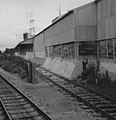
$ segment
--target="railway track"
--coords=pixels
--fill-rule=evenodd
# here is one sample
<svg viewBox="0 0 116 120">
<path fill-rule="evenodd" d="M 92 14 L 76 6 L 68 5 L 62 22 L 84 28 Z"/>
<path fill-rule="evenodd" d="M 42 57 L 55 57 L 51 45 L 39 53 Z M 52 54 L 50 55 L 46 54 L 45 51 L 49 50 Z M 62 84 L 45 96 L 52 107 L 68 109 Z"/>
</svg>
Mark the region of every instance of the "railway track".
<svg viewBox="0 0 116 120">
<path fill-rule="evenodd" d="M 88 106 L 87 110 L 88 109 L 92 108 L 95 111 L 99 112 L 101 117 L 104 117 L 108 120 L 116 120 L 116 100 L 105 95 L 94 90 L 89 89 L 74 83 L 70 82 L 69 81 L 58 76 L 44 69 L 40 68 L 38 69 L 37 69 L 45 78 L 54 84 L 73 96 L 74 97 L 79 101 L 80 101 Z"/>
<path fill-rule="evenodd" d="M 0 120 L 11 120 L 11 119 L 3 103 L 1 99 L 0 101 Z"/>
<path fill-rule="evenodd" d="M 17 88 L 3 76 L 0 75 L 0 99 L 1 97 L 0 104 L 0 120 L 53 120 L 45 113 L 35 104 L 26 96 Z"/>
</svg>

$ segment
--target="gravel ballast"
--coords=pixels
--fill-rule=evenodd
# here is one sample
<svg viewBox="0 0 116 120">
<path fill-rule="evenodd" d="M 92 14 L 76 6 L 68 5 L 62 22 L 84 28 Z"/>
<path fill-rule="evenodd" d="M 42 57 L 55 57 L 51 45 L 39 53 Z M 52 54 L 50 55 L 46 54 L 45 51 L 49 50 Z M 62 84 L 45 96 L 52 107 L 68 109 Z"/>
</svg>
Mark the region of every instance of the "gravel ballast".
<svg viewBox="0 0 116 120">
<path fill-rule="evenodd" d="M 49 84 L 44 81 L 42 81 L 39 77 L 37 78 L 38 82 L 39 83 L 34 84 L 28 83 L 20 78 L 19 76 L 14 74 L 14 75 L 10 73 L 5 71 L 2 69 L 0 69 L 0 74 L 4 75 L 4 76 L 14 84 L 34 102 L 43 110 L 47 113 L 55 120 L 97 120 L 97 117 L 93 117 L 92 115 L 88 113 L 79 106 L 78 102 L 77 101 L 74 105 L 73 102 L 70 100 L 73 98 L 67 97 L 62 93 L 61 92 L 56 90 L 55 88 L 50 86 Z"/>
</svg>

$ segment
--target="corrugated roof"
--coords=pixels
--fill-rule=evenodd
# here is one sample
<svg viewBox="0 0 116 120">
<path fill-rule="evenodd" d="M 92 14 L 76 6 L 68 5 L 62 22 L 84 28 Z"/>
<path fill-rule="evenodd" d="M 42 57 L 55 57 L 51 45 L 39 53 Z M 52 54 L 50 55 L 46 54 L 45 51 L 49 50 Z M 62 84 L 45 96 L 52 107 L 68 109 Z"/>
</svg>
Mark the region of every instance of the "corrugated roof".
<svg viewBox="0 0 116 120">
<path fill-rule="evenodd" d="M 22 41 L 18 44 L 33 44 L 33 38 L 23 41 Z"/>
<path fill-rule="evenodd" d="M 14 48 L 16 49 L 22 45 L 32 45 L 33 43 L 33 38 L 30 38 L 24 41 L 22 41 Z"/>
</svg>

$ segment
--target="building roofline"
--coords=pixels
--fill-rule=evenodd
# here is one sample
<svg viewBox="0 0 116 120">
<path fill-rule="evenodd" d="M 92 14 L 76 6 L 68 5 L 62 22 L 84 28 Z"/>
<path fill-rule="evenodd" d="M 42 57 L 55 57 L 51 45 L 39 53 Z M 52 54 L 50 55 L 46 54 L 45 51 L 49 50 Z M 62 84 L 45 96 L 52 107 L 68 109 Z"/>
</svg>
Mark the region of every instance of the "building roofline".
<svg viewBox="0 0 116 120">
<path fill-rule="evenodd" d="M 21 45 L 31 44 L 29 45 L 33 44 L 33 39 L 35 37 L 30 38 L 26 40 L 24 40 L 20 42 L 16 45 L 15 49 Z M 31 40 L 32 40 L 32 43 L 28 43 L 24 44 L 23 43 L 28 41 Z"/>
<path fill-rule="evenodd" d="M 26 39 L 28 40 L 24 40 L 18 43 L 21 44 L 24 42 L 26 42 L 32 39 L 32 42 L 34 37 L 31 38 Z"/>
<path fill-rule="evenodd" d="M 61 20 L 70 14 L 74 12 L 75 11 L 71 10 L 69 11 L 65 14 L 63 15 L 57 20 L 51 24 L 47 27 L 45 28 L 37 34 L 34 36 L 34 38 L 49 28 L 60 21 Z"/>
<path fill-rule="evenodd" d="M 60 17 L 58 18 L 59 19 L 55 21 L 42 30 L 37 34 L 35 36 L 24 41 L 21 41 L 18 45 L 23 43 L 23 42 L 27 41 L 31 39 L 33 40 L 35 37 L 39 35 L 52 26 L 57 23 L 61 20 L 63 19 L 75 11 L 75 10 L 79 10 L 91 5 L 101 0 L 96 0 L 92 2 L 91 2 L 79 7 L 73 9 L 69 11 Z"/>
<path fill-rule="evenodd" d="M 37 36 L 52 26 L 67 16 L 72 13 L 76 10 L 79 10 L 84 8 L 95 3 L 96 1 L 100 1 L 99 0 L 95 0 L 95 1 L 89 3 L 79 7 L 73 9 L 69 11 L 63 15 L 57 20 L 51 24 L 47 27 L 45 28 L 37 34 L 33 37 L 36 37 Z M 58 16 L 57 15 L 57 17 L 58 17 Z"/>
<path fill-rule="evenodd" d="M 77 7 L 71 10 L 74 10 L 72 11 L 79 10 L 80 10 L 91 5 L 95 4 L 97 0 L 86 4 L 79 7 Z M 98 0 L 98 1 L 99 1 L 100 0 Z"/>
</svg>

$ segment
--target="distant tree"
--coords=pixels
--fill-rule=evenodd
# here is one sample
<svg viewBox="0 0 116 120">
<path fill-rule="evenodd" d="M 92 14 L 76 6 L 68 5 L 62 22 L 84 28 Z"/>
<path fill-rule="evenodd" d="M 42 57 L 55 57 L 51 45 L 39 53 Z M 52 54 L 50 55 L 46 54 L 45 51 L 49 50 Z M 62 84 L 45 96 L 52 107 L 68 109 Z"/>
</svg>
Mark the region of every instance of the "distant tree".
<svg viewBox="0 0 116 120">
<path fill-rule="evenodd" d="M 16 52 L 15 51 L 12 47 L 11 49 L 7 48 L 6 48 L 4 52 L 5 53 L 11 55 L 12 55 Z"/>
</svg>

